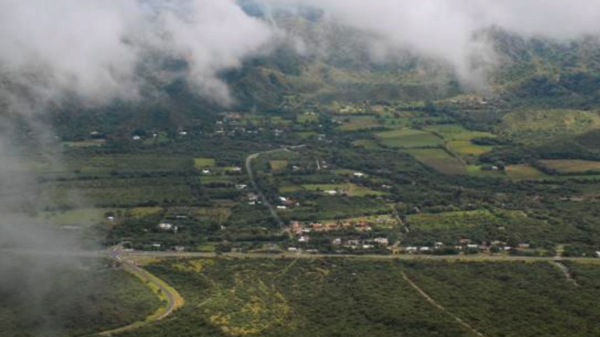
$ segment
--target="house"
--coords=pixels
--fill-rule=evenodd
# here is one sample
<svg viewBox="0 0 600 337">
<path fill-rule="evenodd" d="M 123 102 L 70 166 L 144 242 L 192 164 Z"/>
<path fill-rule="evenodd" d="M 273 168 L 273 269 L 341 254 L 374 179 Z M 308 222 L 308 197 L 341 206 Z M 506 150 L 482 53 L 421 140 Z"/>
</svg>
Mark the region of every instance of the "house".
<svg viewBox="0 0 600 337">
<path fill-rule="evenodd" d="M 180 131 L 179 134 L 181 136 L 187 136 L 188 134 L 188 132 L 184 131 Z"/>
<path fill-rule="evenodd" d="M 367 244 L 363 244 L 362 248 L 365 249 L 371 249 L 375 247 L 372 245 Z"/>
<path fill-rule="evenodd" d="M 418 248 L 416 247 L 410 246 L 412 247 L 406 247 L 405 251 L 408 253 L 413 253 L 417 252 Z"/>
<path fill-rule="evenodd" d="M 333 223 L 328 223 L 325 225 L 326 229 L 333 230 L 338 228 L 340 226 L 336 223 L 332 222 Z"/>
<path fill-rule="evenodd" d="M 361 172 L 355 172 L 353 173 L 354 177 L 361 178 L 365 176 L 365 174 Z"/>
<path fill-rule="evenodd" d="M 596 251 L 595 254 L 596 257 L 599 258 L 600 258 L 600 251 Z"/>
<path fill-rule="evenodd" d="M 334 238 L 336 239 L 332 240 L 332 244 L 335 245 L 341 245 L 342 243 L 342 239 L 340 238 Z"/>
<path fill-rule="evenodd" d="M 480 247 L 476 244 L 467 244 L 467 248 L 469 249 L 473 249 L 476 250 Z"/>
<path fill-rule="evenodd" d="M 358 246 L 360 245 L 360 241 L 358 240 L 348 240 L 347 243 L 348 246 Z"/>
<path fill-rule="evenodd" d="M 528 249 L 530 248 L 530 244 L 526 243 L 520 243 L 519 245 L 518 243 L 518 248 L 523 249 Z"/>
<path fill-rule="evenodd" d="M 202 173 L 206 175 L 211 173 L 210 170 L 206 169 L 204 169 L 203 168 Z"/>
<path fill-rule="evenodd" d="M 235 186 L 237 190 L 242 190 L 247 188 L 247 185 L 245 184 L 236 184 L 236 186 Z"/>
<path fill-rule="evenodd" d="M 276 209 L 285 210 L 287 209 L 287 206 L 280 205 L 276 207 L 278 208 Z"/>
<path fill-rule="evenodd" d="M 159 229 L 167 231 L 172 230 L 173 230 L 174 226 L 170 223 L 160 223 L 158 226 Z"/>
<path fill-rule="evenodd" d="M 230 171 L 233 172 L 238 172 L 236 173 L 242 172 L 242 168 L 240 167 L 232 167 Z"/>
<path fill-rule="evenodd" d="M 334 190 L 326 190 L 325 193 L 331 196 L 337 195 L 338 192 Z"/>
<path fill-rule="evenodd" d="M 438 249 L 444 246 L 444 243 L 442 242 L 435 242 L 434 246 L 437 250 Z"/>
<path fill-rule="evenodd" d="M 298 250 L 298 248 L 294 247 L 290 247 L 289 246 L 288 251 L 293 252 L 297 252 Z"/>
<path fill-rule="evenodd" d="M 298 221 L 294 221 L 290 223 L 291 231 L 292 232 L 297 234 L 302 232 L 302 226 L 300 222 Z"/>
<path fill-rule="evenodd" d="M 387 238 L 377 238 L 373 241 L 376 243 L 382 246 L 386 246 L 390 243 L 389 242 Z"/>
<path fill-rule="evenodd" d="M 304 243 L 309 241 L 309 237 L 307 236 L 301 236 L 298 240 L 298 242 Z"/>
<path fill-rule="evenodd" d="M 419 248 L 419 251 L 422 252 L 426 252 L 430 251 L 430 247 L 424 246 L 423 246 Z"/>
<path fill-rule="evenodd" d="M 137 141 L 141 140 L 141 137 L 137 135 L 136 135 L 131 138 L 135 141 Z"/>
</svg>

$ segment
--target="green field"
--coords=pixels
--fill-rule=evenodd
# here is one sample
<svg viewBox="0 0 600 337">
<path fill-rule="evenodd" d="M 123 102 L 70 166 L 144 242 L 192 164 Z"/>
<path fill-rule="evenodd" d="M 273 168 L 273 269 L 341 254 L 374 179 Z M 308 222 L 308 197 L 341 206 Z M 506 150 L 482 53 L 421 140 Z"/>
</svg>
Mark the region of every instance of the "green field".
<svg viewBox="0 0 600 337">
<path fill-rule="evenodd" d="M 183 178 L 168 178 L 142 178 L 120 179 L 107 179 L 59 182 L 49 182 L 42 186 L 42 196 L 57 206 L 83 207 L 90 204 L 105 207 L 136 206 L 140 206 L 151 203 L 162 204 L 173 200 L 184 204 L 190 202 L 193 198 L 191 189 Z"/>
<path fill-rule="evenodd" d="M 535 144 L 550 140 L 559 136 L 566 136 L 582 134 L 588 131 L 595 129 L 600 128 L 600 113 L 597 111 L 591 111 L 560 109 L 550 109 L 548 110 L 522 110 L 511 112 L 505 116 L 500 127 L 500 131 L 523 142 Z"/>
<path fill-rule="evenodd" d="M 502 222 L 494 215 L 486 210 L 477 210 L 475 211 L 462 211 L 431 214 L 422 214 L 408 215 L 407 220 L 412 228 L 433 230 L 440 229 L 449 229 L 475 227 L 481 225 L 492 223 L 500 224 Z"/>
<path fill-rule="evenodd" d="M 139 154 L 125 154 L 121 155 L 99 155 L 88 157 L 72 157 L 68 158 L 68 168 L 74 170 L 78 170 L 83 174 L 107 174 L 113 171 L 121 171 L 125 172 L 132 171 L 136 172 L 143 171 L 158 171 L 185 170 L 191 168 L 193 164 L 191 158 L 184 156 L 180 156 L 170 155 L 162 156 Z"/>
<path fill-rule="evenodd" d="M 288 166 L 289 162 L 286 160 L 270 160 L 269 163 L 271 170 L 278 171 L 285 170 Z"/>
<path fill-rule="evenodd" d="M 429 132 L 411 129 L 400 129 L 398 130 L 388 131 L 375 134 L 384 145 L 397 148 L 407 148 L 430 147 L 440 146 L 444 144 L 443 139 Z"/>
<path fill-rule="evenodd" d="M 365 149 L 372 150 L 379 148 L 379 146 L 376 141 L 369 139 L 360 139 L 355 141 L 351 144 L 356 147 L 364 147 Z"/>
<path fill-rule="evenodd" d="M 478 165 L 468 165 L 467 164 L 466 169 L 469 175 L 477 177 L 488 178 L 506 178 L 506 175 L 501 171 L 486 170 L 482 170 L 482 166 Z"/>
<path fill-rule="evenodd" d="M 355 196 L 359 197 L 366 196 L 377 196 L 386 194 L 385 192 L 373 190 L 368 188 L 349 183 L 345 183 L 343 184 L 308 184 L 302 185 L 302 188 L 309 191 L 316 191 L 326 193 L 326 191 L 336 191 L 340 195 L 344 194 L 350 196 Z"/>
<path fill-rule="evenodd" d="M 540 162 L 545 166 L 551 169 L 559 171 L 561 173 L 576 173 L 591 172 L 600 171 L 600 161 L 576 160 L 541 160 Z"/>
<path fill-rule="evenodd" d="M 337 128 L 342 131 L 353 131 L 369 129 L 379 126 L 379 123 L 375 117 L 371 116 L 346 116 L 341 119 L 343 124 Z"/>
<path fill-rule="evenodd" d="M 505 170 L 506 174 L 513 180 L 531 180 L 544 179 L 549 177 L 542 172 L 535 168 L 529 165 L 515 165 L 507 166 Z"/>
<path fill-rule="evenodd" d="M 81 226 L 83 227 L 88 226 L 106 221 L 106 213 L 113 210 L 106 209 L 90 208 L 85 208 L 81 209 L 50 212 L 43 212 L 39 213 L 37 218 L 42 221 L 45 221 L 53 224 L 65 226 Z"/>
<path fill-rule="evenodd" d="M 490 146 L 484 146 L 473 144 L 471 139 L 478 138 L 482 138 L 487 137 L 492 138 L 496 137 L 493 134 L 486 132 L 468 130 L 459 125 L 440 125 L 429 127 L 426 129 L 441 135 L 446 140 L 448 148 L 452 152 L 461 156 L 470 156 L 468 155 L 476 156 L 490 151 L 493 148 Z"/>
<path fill-rule="evenodd" d="M 304 202 L 302 207 L 293 209 L 290 217 L 296 220 L 311 219 L 342 219 L 358 217 L 373 214 L 380 214 L 389 212 L 389 207 L 383 202 L 374 198 L 362 197 L 332 196 L 319 196 L 316 200 Z"/>
<path fill-rule="evenodd" d="M 215 166 L 215 159 L 211 158 L 194 158 L 194 167 L 199 168 L 207 168 Z"/>
<path fill-rule="evenodd" d="M 442 173 L 451 175 L 460 174 L 465 174 L 466 170 L 462 162 L 441 149 L 411 149 L 406 151 L 414 156 L 418 160 L 424 164 Z"/>
</svg>

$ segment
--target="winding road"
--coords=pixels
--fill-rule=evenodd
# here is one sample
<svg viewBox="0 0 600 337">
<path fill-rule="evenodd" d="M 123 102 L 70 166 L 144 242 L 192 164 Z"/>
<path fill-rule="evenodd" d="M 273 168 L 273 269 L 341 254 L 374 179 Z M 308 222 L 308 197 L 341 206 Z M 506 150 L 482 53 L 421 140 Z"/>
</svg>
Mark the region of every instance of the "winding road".
<svg viewBox="0 0 600 337">
<path fill-rule="evenodd" d="M 184 300 L 175 289 L 169 286 L 163 281 L 137 265 L 129 256 L 125 256 L 121 246 L 120 245 L 110 249 L 109 254 L 114 260 L 120 263 L 124 270 L 128 271 L 142 280 L 153 290 L 157 290 L 161 298 L 167 301 L 166 307 L 161 307 L 152 315 L 148 317 L 143 321 L 135 322 L 126 326 L 102 332 L 97 335 L 103 336 L 112 336 L 127 331 L 138 329 L 161 320 L 167 317 L 184 304 Z"/>
<path fill-rule="evenodd" d="M 296 146 L 292 146 L 275 149 L 262 152 L 256 153 L 250 155 L 246 158 L 245 163 L 246 170 L 252 186 L 260 198 L 264 205 L 268 207 L 271 216 L 276 222 L 282 230 L 285 228 L 285 224 L 279 216 L 277 212 L 273 206 L 266 197 L 256 181 L 254 170 L 253 172 L 252 162 L 262 155 L 284 151 L 289 151 L 293 149 L 299 149 L 305 147 L 305 145 L 298 145 Z"/>
</svg>

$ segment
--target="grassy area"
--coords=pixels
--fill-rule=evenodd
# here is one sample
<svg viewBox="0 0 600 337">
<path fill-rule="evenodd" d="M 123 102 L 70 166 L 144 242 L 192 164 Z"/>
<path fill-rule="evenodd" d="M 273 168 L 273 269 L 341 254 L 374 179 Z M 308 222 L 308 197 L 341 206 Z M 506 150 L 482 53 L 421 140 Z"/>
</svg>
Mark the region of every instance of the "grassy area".
<svg viewBox="0 0 600 337">
<path fill-rule="evenodd" d="M 533 167 L 529 165 L 524 164 L 522 165 L 511 165 L 506 167 L 505 170 L 506 174 L 513 180 L 533 180 L 549 178 L 546 174 Z"/>
<path fill-rule="evenodd" d="M 478 165 L 468 165 L 467 164 L 466 169 L 469 175 L 478 177 L 487 178 L 506 178 L 506 176 L 503 171 L 482 170 L 482 166 Z"/>
<path fill-rule="evenodd" d="M 441 135 L 446 140 L 448 149 L 454 153 L 463 156 L 476 156 L 488 152 L 492 149 L 492 146 L 484 146 L 473 144 L 472 139 L 485 137 L 494 138 L 493 134 L 486 132 L 466 130 L 463 126 L 450 124 L 451 125 L 440 125 L 429 127 L 426 129 Z"/>
<path fill-rule="evenodd" d="M 42 212 L 37 215 L 39 220 L 58 225 L 79 226 L 83 227 L 88 226 L 106 221 L 106 213 L 113 210 L 107 209 L 84 208 L 82 209 L 69 210 L 52 212 Z"/>
<path fill-rule="evenodd" d="M 284 170 L 288 167 L 288 163 L 290 163 L 286 160 L 270 160 L 269 163 L 271 170 L 278 171 Z"/>
<path fill-rule="evenodd" d="M 309 191 L 316 191 L 320 192 L 327 193 L 327 191 L 334 191 L 340 195 L 344 194 L 350 196 L 355 196 L 359 197 L 364 196 L 370 196 L 368 195 L 376 196 L 388 194 L 386 192 L 373 190 L 369 188 L 360 186 L 350 183 L 344 183 L 342 184 L 308 184 L 302 185 L 302 188 Z"/>
<path fill-rule="evenodd" d="M 50 182 L 43 185 L 43 196 L 58 206 L 66 206 L 79 207 L 91 204 L 104 207 L 141 206 L 145 204 L 154 203 L 160 204 L 167 203 L 171 200 L 185 204 L 193 200 L 192 193 L 184 178 L 176 178 L 167 177 L 163 178 L 142 178 L 120 179 L 105 179 L 80 181 Z"/>
<path fill-rule="evenodd" d="M 494 223 L 501 224 L 501 220 L 487 210 L 475 210 L 473 211 L 465 211 L 449 212 L 433 214 L 416 214 L 407 216 L 407 220 L 411 227 L 417 229 L 450 229 L 457 228 L 474 227 L 492 222 Z"/>
<path fill-rule="evenodd" d="M 67 158 L 68 168 L 73 170 L 77 170 L 82 174 L 97 174 L 99 175 L 108 174 L 114 171 L 127 172 L 162 171 L 176 171 L 188 169 L 192 167 L 192 160 L 188 157 L 184 156 L 168 155 L 159 156 L 150 154 L 120 154 L 116 155 L 96 155 L 84 158 L 72 157 Z"/>
<path fill-rule="evenodd" d="M 551 109 L 547 110 L 522 110 L 511 112 L 504 117 L 500 131 L 525 143 L 540 143 L 560 136 L 564 136 L 581 134 L 587 131 L 600 128 L 600 113 L 596 111 L 570 110 L 561 109 Z"/>
<path fill-rule="evenodd" d="M 97 140 L 73 141 L 69 142 L 61 142 L 61 145 L 67 147 L 75 148 L 96 147 L 102 146 L 107 142 L 103 139 L 99 139 Z"/>
<path fill-rule="evenodd" d="M 581 173 L 591 171 L 600 171 L 600 161 L 576 160 L 570 160 L 541 160 L 540 162 L 545 166 L 551 169 L 556 170 L 562 173 Z"/>
<path fill-rule="evenodd" d="M 340 119 L 343 124 L 337 128 L 342 131 L 353 131 L 369 129 L 376 127 L 381 125 L 374 116 L 346 116 Z"/>
<path fill-rule="evenodd" d="M 414 156 L 418 160 L 424 164 L 442 173 L 454 175 L 455 174 L 465 174 L 466 170 L 462 162 L 441 149 L 411 149 L 406 151 Z"/>
<path fill-rule="evenodd" d="M 215 165 L 215 159 L 211 158 L 194 158 L 194 167 L 199 168 L 205 168 L 214 167 Z"/>
<path fill-rule="evenodd" d="M 362 147 L 368 150 L 372 150 L 380 148 L 379 147 L 379 146 L 376 141 L 375 141 L 371 139 L 360 139 L 352 142 L 352 145 L 356 147 Z"/>
<path fill-rule="evenodd" d="M 432 133 L 424 131 L 411 129 L 398 129 L 400 130 L 387 131 L 374 134 L 380 139 L 381 143 L 389 147 L 404 148 L 431 147 L 440 146 L 444 144 L 444 140 Z"/>
</svg>

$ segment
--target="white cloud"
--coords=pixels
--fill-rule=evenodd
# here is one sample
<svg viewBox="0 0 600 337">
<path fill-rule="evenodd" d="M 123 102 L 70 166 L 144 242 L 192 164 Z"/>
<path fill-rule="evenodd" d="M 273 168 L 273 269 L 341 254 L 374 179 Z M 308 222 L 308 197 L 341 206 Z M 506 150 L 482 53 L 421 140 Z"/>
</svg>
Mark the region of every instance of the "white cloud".
<svg viewBox="0 0 600 337">
<path fill-rule="evenodd" d="M 574 39 L 583 35 L 600 33 L 600 0 L 594 0 L 403 0 L 261 0 L 263 4 L 272 5 L 290 4 L 316 7 L 323 10 L 327 18 L 371 33 L 379 39 L 373 45 L 387 49 L 387 53 L 392 55 L 400 49 L 445 61 L 453 66 L 460 78 L 467 82 L 481 83 L 486 72 L 498 62 L 492 47 L 483 37 L 474 38 L 476 31 L 491 27 L 498 27 L 526 37 L 538 36 L 556 39 Z M 474 68 L 473 59 L 478 59 L 478 65 Z"/>
<path fill-rule="evenodd" d="M 139 0 L 126 1 L 114 0 L 0 0 L 0 76 L 5 80 L 0 94 L 14 103 L 23 103 L 23 90 L 28 90 L 27 103 L 18 105 L 20 110 L 35 109 L 50 101 L 59 101 L 67 95 L 74 94 L 88 104 L 103 104 L 115 99 L 131 99 L 136 97 L 139 85 L 135 69 L 150 50 L 172 56 L 184 57 L 190 64 L 189 80 L 200 93 L 221 102 L 228 101 L 227 87 L 217 78 L 218 72 L 241 65 L 243 58 L 258 52 L 270 41 L 272 33 L 267 24 L 245 14 L 233 0 L 176 0 L 156 2 Z"/>
</svg>

